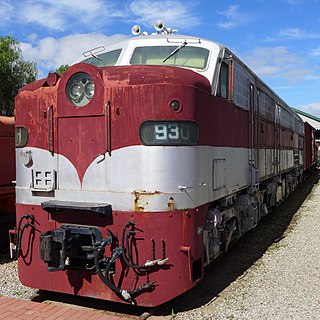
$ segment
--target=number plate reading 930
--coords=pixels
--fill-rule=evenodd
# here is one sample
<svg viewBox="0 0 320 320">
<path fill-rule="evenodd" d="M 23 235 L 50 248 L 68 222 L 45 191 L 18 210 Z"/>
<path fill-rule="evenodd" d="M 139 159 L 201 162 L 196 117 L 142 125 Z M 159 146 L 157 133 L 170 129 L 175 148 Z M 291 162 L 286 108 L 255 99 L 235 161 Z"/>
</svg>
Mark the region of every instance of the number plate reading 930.
<svg viewBox="0 0 320 320">
<path fill-rule="evenodd" d="M 189 121 L 178 121 L 173 122 L 169 121 L 150 121 L 145 123 L 141 126 L 140 133 L 141 139 L 143 144 L 148 145 L 195 145 L 198 140 L 199 132 L 197 124 L 193 122 Z"/>
</svg>

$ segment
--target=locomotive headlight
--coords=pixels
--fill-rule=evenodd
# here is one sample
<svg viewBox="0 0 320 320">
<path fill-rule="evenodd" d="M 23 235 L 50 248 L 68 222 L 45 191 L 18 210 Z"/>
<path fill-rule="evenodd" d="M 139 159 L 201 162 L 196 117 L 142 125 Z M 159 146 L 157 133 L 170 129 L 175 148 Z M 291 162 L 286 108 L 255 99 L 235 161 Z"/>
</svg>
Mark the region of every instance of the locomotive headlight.
<svg viewBox="0 0 320 320">
<path fill-rule="evenodd" d="M 83 94 L 83 88 L 81 84 L 80 86 L 80 84 L 76 82 L 72 84 L 70 88 L 70 96 L 71 96 L 73 100 L 80 99 Z"/>
<path fill-rule="evenodd" d="M 94 94 L 94 83 L 91 81 L 87 83 L 85 87 L 85 93 L 88 98 L 92 99 L 92 98 Z"/>
<path fill-rule="evenodd" d="M 66 94 L 70 102 L 77 107 L 82 107 L 86 105 L 90 102 L 94 95 L 94 83 L 92 79 L 87 73 L 80 72 L 75 74 L 68 80 L 66 88 Z"/>
</svg>

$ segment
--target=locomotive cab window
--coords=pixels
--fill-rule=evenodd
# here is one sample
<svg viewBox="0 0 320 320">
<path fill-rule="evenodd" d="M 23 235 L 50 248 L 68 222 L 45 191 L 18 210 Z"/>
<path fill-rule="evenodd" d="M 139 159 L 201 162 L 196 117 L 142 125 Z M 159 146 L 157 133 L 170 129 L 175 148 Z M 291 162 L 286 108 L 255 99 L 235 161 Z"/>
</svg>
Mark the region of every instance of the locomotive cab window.
<svg viewBox="0 0 320 320">
<path fill-rule="evenodd" d="M 116 49 L 118 50 L 115 50 L 98 55 L 95 57 L 91 57 L 86 59 L 81 62 L 83 62 L 94 65 L 95 66 L 114 66 L 116 63 L 119 57 L 122 50 L 120 49 Z"/>
<path fill-rule="evenodd" d="M 228 78 L 229 80 L 228 73 L 228 65 L 224 63 L 222 63 L 220 71 L 220 75 L 219 80 L 217 91 L 217 95 L 222 97 L 226 99 L 228 98 Z"/>
<path fill-rule="evenodd" d="M 148 47 L 137 47 L 134 51 L 130 61 L 130 65 L 162 65 L 179 66 L 203 70 L 206 68 L 208 60 L 209 52 L 207 49 L 198 47 L 186 46 L 178 50 L 173 54 L 172 54 L 179 46 L 150 46 Z"/>
</svg>

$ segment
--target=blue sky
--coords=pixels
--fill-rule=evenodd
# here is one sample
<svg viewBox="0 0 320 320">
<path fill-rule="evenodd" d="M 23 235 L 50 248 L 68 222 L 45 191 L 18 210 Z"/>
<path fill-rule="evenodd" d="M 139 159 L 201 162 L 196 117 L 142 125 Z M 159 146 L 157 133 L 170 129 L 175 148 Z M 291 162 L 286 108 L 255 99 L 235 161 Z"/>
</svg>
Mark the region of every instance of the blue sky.
<svg viewBox="0 0 320 320">
<path fill-rule="evenodd" d="M 85 50 L 131 36 L 131 26 L 139 23 L 144 31 L 153 32 L 153 25 L 156 20 L 163 19 L 166 26 L 178 29 L 179 33 L 197 36 L 220 42 L 226 45 L 238 56 L 280 96 L 291 106 L 320 117 L 320 0 L 246 0 L 240 1 L 216 0 L 165 0 L 161 1 L 145 0 L 42 0 L 0 0 L 0 36 L 11 35 L 20 42 L 25 60 L 35 61 L 39 70 L 39 78 L 63 64 L 72 64 Z"/>
</svg>

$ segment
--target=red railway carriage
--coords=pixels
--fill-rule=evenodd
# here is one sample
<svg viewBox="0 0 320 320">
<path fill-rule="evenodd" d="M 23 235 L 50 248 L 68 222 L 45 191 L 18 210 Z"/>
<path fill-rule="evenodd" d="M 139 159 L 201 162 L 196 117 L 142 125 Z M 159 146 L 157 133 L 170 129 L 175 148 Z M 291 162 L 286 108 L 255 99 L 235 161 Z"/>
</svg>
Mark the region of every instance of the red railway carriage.
<svg viewBox="0 0 320 320">
<path fill-rule="evenodd" d="M 136 25 L 132 32 L 143 35 L 108 46 L 88 51 L 84 60 L 70 67 L 61 78 L 56 73 L 24 87 L 16 98 L 16 114 L 17 220 L 15 253 L 19 260 L 19 277 L 23 284 L 37 288 L 121 302 L 129 302 L 144 306 L 154 306 L 164 303 L 196 285 L 203 277 L 204 267 L 229 248 L 232 241 L 255 226 L 259 220 L 295 188 L 303 174 L 304 123 L 277 95 L 223 45 L 208 40 L 174 34 L 159 21 L 156 35 L 144 35 Z"/>
<path fill-rule="evenodd" d="M 316 130 L 307 122 L 304 123 L 305 133 L 304 156 L 304 169 L 305 171 L 310 170 L 316 167 L 317 157 L 317 149 L 315 141 L 315 134 Z"/>
<path fill-rule="evenodd" d="M 15 158 L 14 135 L 14 118 L 10 117 L 0 116 L 0 155 L 1 153 L 0 162 L 0 231 L 0 248 L 3 248 L 8 242 L 8 230 L 14 225 L 15 217 L 15 195 L 13 182 L 15 179 Z"/>
</svg>

